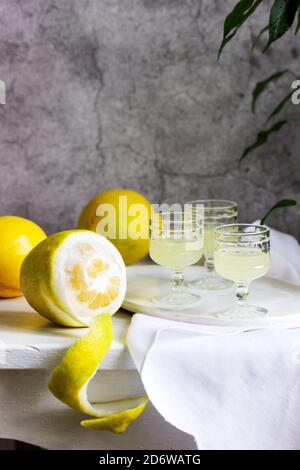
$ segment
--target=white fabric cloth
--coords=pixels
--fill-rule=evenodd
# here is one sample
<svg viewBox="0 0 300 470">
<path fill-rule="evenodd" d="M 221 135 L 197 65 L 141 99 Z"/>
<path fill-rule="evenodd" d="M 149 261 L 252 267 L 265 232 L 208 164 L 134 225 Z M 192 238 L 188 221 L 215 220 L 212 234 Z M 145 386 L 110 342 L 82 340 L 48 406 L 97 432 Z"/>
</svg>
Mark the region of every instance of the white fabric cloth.
<svg viewBox="0 0 300 470">
<path fill-rule="evenodd" d="M 269 277 L 295 284 L 300 286 L 300 246 L 297 240 L 291 235 L 280 232 L 275 229 L 270 228 L 271 254 L 271 265 L 268 274 Z M 259 221 L 254 222 L 259 224 Z"/>
<path fill-rule="evenodd" d="M 299 306 L 299 321 L 294 319 L 281 325 L 258 328 L 222 326 L 194 325 L 155 318 L 140 314 L 134 315 L 128 334 L 127 341 L 130 352 L 139 371 L 146 391 L 153 405 L 166 420 L 184 432 L 193 435 L 199 449 L 300 449 L 300 304 Z M 300 249 L 293 238 L 272 230 L 271 239 L 273 254 L 271 273 L 276 278 L 283 279 L 283 274 L 290 281 L 300 284 Z"/>
</svg>

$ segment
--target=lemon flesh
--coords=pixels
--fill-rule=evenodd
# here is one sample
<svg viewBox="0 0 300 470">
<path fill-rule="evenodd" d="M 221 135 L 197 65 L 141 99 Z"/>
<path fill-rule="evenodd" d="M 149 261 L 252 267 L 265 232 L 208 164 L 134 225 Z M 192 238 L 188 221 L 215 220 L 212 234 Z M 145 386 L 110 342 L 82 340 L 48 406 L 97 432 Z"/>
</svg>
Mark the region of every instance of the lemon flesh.
<svg viewBox="0 0 300 470">
<path fill-rule="evenodd" d="M 78 220 L 78 228 L 91 230 L 107 237 L 115 246 L 121 254 L 126 265 L 129 265 L 139 261 L 149 253 L 149 221 L 151 213 L 151 207 L 149 202 L 140 194 L 132 190 L 118 189 L 113 189 L 95 196 L 83 209 Z M 109 223 L 112 235 L 105 233 L 104 229 Z M 101 208 L 110 207 L 114 210 L 111 215 L 107 209 L 102 211 Z"/>
<path fill-rule="evenodd" d="M 126 291 L 126 269 L 121 256 L 116 248 L 104 237 L 90 231 L 82 230 L 72 230 L 55 234 L 49 237 L 32 250 L 22 263 L 20 281 L 22 290 L 29 304 L 44 317 L 58 324 L 73 327 L 89 326 L 94 318 L 99 315 L 107 312 L 112 315 L 121 307 Z"/>
<path fill-rule="evenodd" d="M 87 396 L 88 384 L 95 374 L 103 358 L 109 350 L 112 340 L 112 322 L 109 314 L 102 314 L 94 319 L 90 327 L 89 332 L 74 343 L 68 350 L 63 357 L 59 365 L 53 370 L 49 383 L 49 388 L 55 397 L 67 405 L 78 411 L 89 415 L 95 417 L 95 419 L 82 420 L 81 425 L 86 428 L 96 430 L 109 430 L 117 433 L 125 431 L 130 423 L 136 419 L 144 410 L 148 401 L 147 397 L 140 397 L 101 403 L 90 403 Z"/>
<path fill-rule="evenodd" d="M 21 296 L 22 292 L 20 286 L 20 270 L 23 261 L 30 251 L 39 243 L 47 237 L 44 231 L 36 224 L 26 219 L 15 216 L 0 216 L 0 297 L 14 297 Z"/>
</svg>

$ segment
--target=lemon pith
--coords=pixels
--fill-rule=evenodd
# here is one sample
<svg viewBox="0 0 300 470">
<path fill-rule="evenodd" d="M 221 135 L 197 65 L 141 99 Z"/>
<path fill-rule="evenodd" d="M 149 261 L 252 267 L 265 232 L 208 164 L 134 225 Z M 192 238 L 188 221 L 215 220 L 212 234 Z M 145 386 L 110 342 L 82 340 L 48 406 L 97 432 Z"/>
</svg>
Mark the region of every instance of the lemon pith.
<svg viewBox="0 0 300 470">
<path fill-rule="evenodd" d="M 126 273 L 125 266 L 120 254 L 110 241 L 94 232 L 83 230 L 74 230 L 55 234 L 49 237 L 30 252 L 22 264 L 20 280 L 24 295 L 33 308 L 43 316 L 60 325 L 76 327 L 90 326 L 89 332 L 75 342 L 65 353 L 60 363 L 52 372 L 48 387 L 56 398 L 72 408 L 95 418 L 82 421 L 82 426 L 89 429 L 109 430 L 113 432 L 123 432 L 143 411 L 148 401 L 147 397 L 140 397 L 101 403 L 90 403 L 87 396 L 87 387 L 102 360 L 110 348 L 112 341 L 112 324 L 111 317 L 120 307 L 124 299 L 126 288 Z"/>
<path fill-rule="evenodd" d="M 95 374 L 99 365 L 106 354 L 109 350 L 112 340 L 112 322 L 109 314 L 103 314 L 94 319 L 88 333 L 75 342 L 64 355 L 60 363 L 52 372 L 48 387 L 55 397 L 69 406 L 80 412 L 85 413 L 96 418 L 96 419 L 83 420 L 81 423 L 83 427 L 96 430 L 109 430 L 113 432 L 122 432 L 126 430 L 129 424 L 137 418 L 142 413 L 146 406 L 148 401 L 147 397 L 140 397 L 101 403 L 90 403 L 87 397 L 87 388 L 90 381 Z"/>
<path fill-rule="evenodd" d="M 42 315 L 55 323 L 65 326 L 77 327 L 88 326 L 95 316 L 107 311 L 112 315 L 119 309 L 125 296 L 126 286 L 126 274 L 124 262 L 115 247 L 105 238 L 92 232 L 83 230 L 72 230 L 54 234 L 29 253 L 22 265 L 20 281 L 23 292 L 30 305 Z"/>
</svg>

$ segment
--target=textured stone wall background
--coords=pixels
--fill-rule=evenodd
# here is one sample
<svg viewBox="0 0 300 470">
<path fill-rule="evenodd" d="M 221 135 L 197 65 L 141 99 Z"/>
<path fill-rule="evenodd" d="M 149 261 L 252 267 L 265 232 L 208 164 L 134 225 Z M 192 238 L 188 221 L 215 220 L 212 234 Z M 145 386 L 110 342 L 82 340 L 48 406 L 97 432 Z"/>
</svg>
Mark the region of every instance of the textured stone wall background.
<svg viewBox="0 0 300 470">
<path fill-rule="evenodd" d="M 262 14 L 244 28 L 224 54 L 220 64 L 216 62 L 216 53 L 222 33 L 222 20 L 235 1 L 203 0 L 0 0 L 0 76 L 8 85 L 7 104 L 0 108 L 0 213 L 18 214 L 35 220 L 49 232 L 72 227 L 81 207 L 94 194 L 111 187 L 130 187 L 142 192 L 153 202 L 181 202 L 193 198 L 230 198 L 239 202 L 242 221 L 253 221 L 282 196 L 300 198 L 299 143 L 299 126 L 288 127 L 275 137 L 272 143 L 255 154 L 239 170 L 237 159 L 245 145 L 251 142 L 264 121 L 267 111 L 273 109 L 275 96 L 283 96 L 289 83 L 284 87 L 271 88 L 266 100 L 261 101 L 257 117 L 250 113 L 250 95 L 255 82 L 278 68 L 296 64 L 299 50 L 293 36 L 283 40 L 266 55 L 250 54 L 249 41 L 266 21 Z M 288 211 L 273 220 L 273 224 L 300 236 L 300 221 Z M 290 112 L 295 114 L 295 107 L 290 104 Z"/>
</svg>

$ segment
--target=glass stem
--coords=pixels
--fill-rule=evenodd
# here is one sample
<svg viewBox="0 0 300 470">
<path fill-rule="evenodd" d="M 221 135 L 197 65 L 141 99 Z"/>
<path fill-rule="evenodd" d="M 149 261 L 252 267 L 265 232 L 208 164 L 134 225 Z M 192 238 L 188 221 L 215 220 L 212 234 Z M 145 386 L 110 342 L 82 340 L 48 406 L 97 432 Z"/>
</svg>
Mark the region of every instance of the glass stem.
<svg viewBox="0 0 300 470">
<path fill-rule="evenodd" d="M 214 260 L 213 255 L 207 255 L 205 258 L 205 267 L 208 272 L 209 273 L 213 273 L 215 269 L 214 268 Z"/>
<path fill-rule="evenodd" d="M 172 292 L 179 293 L 177 292 L 181 292 L 183 285 L 184 279 L 182 271 L 174 270 L 173 272 L 172 270 L 172 275 L 171 284 Z"/>
<path fill-rule="evenodd" d="M 237 284 L 236 288 L 236 292 L 237 302 L 239 307 L 243 307 L 247 306 L 247 302 L 249 297 L 249 286 L 246 284 Z"/>
</svg>

